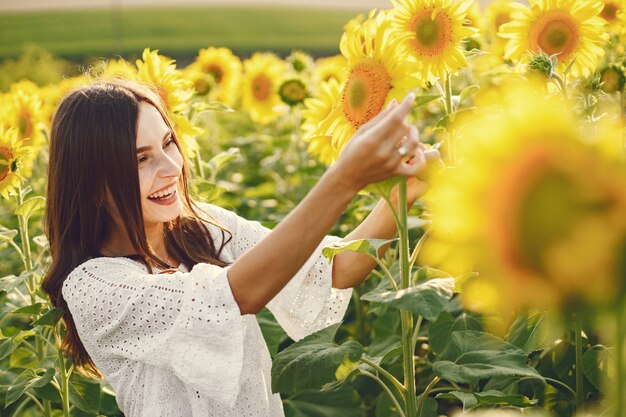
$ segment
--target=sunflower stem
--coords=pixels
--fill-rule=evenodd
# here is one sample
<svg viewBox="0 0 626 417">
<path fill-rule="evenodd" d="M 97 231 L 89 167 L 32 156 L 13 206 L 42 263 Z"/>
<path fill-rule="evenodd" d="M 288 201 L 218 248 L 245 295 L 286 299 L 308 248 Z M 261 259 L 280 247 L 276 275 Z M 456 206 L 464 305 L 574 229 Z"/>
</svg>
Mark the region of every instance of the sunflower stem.
<svg viewBox="0 0 626 417">
<path fill-rule="evenodd" d="M 69 376 L 65 367 L 65 360 L 61 347 L 60 349 L 61 342 L 59 332 L 56 331 L 58 325 L 55 329 L 55 334 L 55 338 L 58 346 L 57 351 L 61 376 L 61 392 L 60 392 L 62 399 L 63 417 L 70 417 L 69 390 Z"/>
<path fill-rule="evenodd" d="M 406 417 L 416 417 L 417 409 L 416 399 L 414 354 L 413 347 L 413 317 L 411 312 L 405 308 L 400 310 L 401 317 L 403 356 L 404 376 Z M 406 289 L 410 287 L 409 252 L 409 243 L 407 221 L 408 216 L 407 201 L 407 179 L 403 177 L 398 186 L 398 215 L 399 221 L 398 225 L 399 237 L 400 267 L 401 281 L 401 289 Z"/>
<path fill-rule="evenodd" d="M 626 323 L 625 310 L 626 302 L 620 302 L 616 310 L 616 345 L 616 380 L 615 395 L 617 403 L 616 406 L 616 417 L 626 417 L 626 399 L 623 394 L 626 389 L 626 362 L 624 361 L 625 347 L 624 341 L 625 337 L 625 329 Z"/>
<path fill-rule="evenodd" d="M 582 319 L 580 315 L 576 313 L 575 320 L 575 364 L 576 386 L 576 408 L 579 413 L 582 408 L 584 400 L 583 381 L 582 351 Z"/>
<path fill-rule="evenodd" d="M 29 234 L 28 229 L 28 222 L 27 218 L 21 215 L 18 215 L 18 220 L 20 235 L 22 246 L 22 251 L 24 258 L 24 265 L 27 271 L 32 271 L 33 268 Z M 31 304 L 33 306 L 36 302 L 36 285 L 35 278 L 31 272 L 28 277 L 27 288 L 29 292 Z M 44 357 L 44 349 L 43 342 L 38 338 L 35 338 L 37 357 L 40 362 Z M 44 417 L 51 417 L 51 405 L 50 400 L 44 400 Z M 17 189 L 17 205 L 18 209 L 24 202 L 23 193 L 21 186 Z M 40 314 L 35 314 L 33 320 L 34 321 L 40 318 Z"/>
<path fill-rule="evenodd" d="M 419 404 L 418 413 L 418 417 L 421 417 L 425 404 L 427 398 L 430 393 L 436 384 L 440 382 L 441 378 L 437 375 L 429 384 L 425 389 L 421 396 Z"/>
</svg>

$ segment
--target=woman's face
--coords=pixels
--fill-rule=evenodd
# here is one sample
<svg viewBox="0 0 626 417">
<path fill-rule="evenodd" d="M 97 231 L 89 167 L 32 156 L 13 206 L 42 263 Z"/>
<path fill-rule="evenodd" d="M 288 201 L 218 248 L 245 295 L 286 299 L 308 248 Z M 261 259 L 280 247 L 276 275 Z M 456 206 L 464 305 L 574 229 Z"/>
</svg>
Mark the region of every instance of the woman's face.
<svg viewBox="0 0 626 417">
<path fill-rule="evenodd" d="M 141 201 L 145 226 L 157 223 L 163 223 L 171 220 L 182 214 L 182 201 L 179 194 L 179 179 L 182 174 L 183 159 L 174 141 L 171 131 L 156 108 L 148 103 L 141 102 L 138 115 L 136 144 L 137 152 L 137 162 Z"/>
</svg>

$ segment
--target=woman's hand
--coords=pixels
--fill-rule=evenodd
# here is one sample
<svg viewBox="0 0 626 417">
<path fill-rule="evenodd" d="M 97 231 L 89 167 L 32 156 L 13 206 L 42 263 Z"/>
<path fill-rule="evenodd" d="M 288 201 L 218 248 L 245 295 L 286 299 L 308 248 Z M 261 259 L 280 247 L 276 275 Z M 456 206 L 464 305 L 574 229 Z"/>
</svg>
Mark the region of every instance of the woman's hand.
<svg viewBox="0 0 626 417">
<path fill-rule="evenodd" d="M 419 151 L 419 145 L 416 129 L 408 124 L 406 117 L 412 106 L 415 96 L 411 93 L 399 104 L 393 102 L 383 111 L 367 123 L 360 127 L 355 134 L 344 147 L 334 168 L 342 180 L 359 190 L 368 184 L 378 182 L 394 176 L 414 177 L 425 166 L 426 158 L 423 152 Z"/>
</svg>

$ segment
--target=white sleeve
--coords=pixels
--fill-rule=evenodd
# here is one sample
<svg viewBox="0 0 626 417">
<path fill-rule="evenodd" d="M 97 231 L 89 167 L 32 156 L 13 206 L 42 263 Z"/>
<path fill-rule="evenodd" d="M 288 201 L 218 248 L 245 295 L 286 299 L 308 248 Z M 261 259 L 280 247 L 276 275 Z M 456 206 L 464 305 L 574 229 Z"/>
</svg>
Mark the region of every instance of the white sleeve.
<svg viewBox="0 0 626 417">
<path fill-rule="evenodd" d="M 131 260 L 110 258 L 95 258 L 84 263 L 75 269 L 63 283 L 62 291 L 82 342 L 92 358 L 120 357 L 159 367 L 169 368 L 185 383 L 225 406 L 232 407 L 239 393 L 243 356 L 245 321 L 234 299 L 227 277 L 227 268 L 202 263 L 195 266 L 189 273 L 179 272 L 172 274 L 149 274 Z"/>
<path fill-rule="evenodd" d="M 268 303 L 267 307 L 274 315 L 281 326 L 292 339 L 298 340 L 316 331 L 324 328 L 332 324 L 340 322 L 343 318 L 351 297 L 352 289 L 338 289 L 332 288 L 332 264 L 321 254 L 322 248 L 342 239 L 334 236 L 326 236 L 303 266 L 283 289 Z M 229 243 L 234 259 L 238 257 L 271 232 L 271 230 L 263 226 L 259 222 L 246 220 L 232 212 L 211 204 L 200 204 L 204 209 L 233 233 L 233 238 Z"/>
</svg>

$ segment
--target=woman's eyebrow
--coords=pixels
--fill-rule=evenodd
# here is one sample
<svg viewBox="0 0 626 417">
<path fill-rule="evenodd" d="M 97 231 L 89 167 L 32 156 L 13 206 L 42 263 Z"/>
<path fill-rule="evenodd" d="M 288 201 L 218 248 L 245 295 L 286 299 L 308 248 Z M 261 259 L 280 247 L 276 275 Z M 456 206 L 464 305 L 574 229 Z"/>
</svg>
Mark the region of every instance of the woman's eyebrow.
<svg viewBox="0 0 626 417">
<path fill-rule="evenodd" d="M 137 148 L 137 153 L 138 153 L 152 149 L 152 146 L 142 146 L 144 147 Z M 164 136 L 163 137 L 162 141 L 164 141 L 167 137 L 173 133 L 172 130 L 168 130 Z"/>
</svg>

